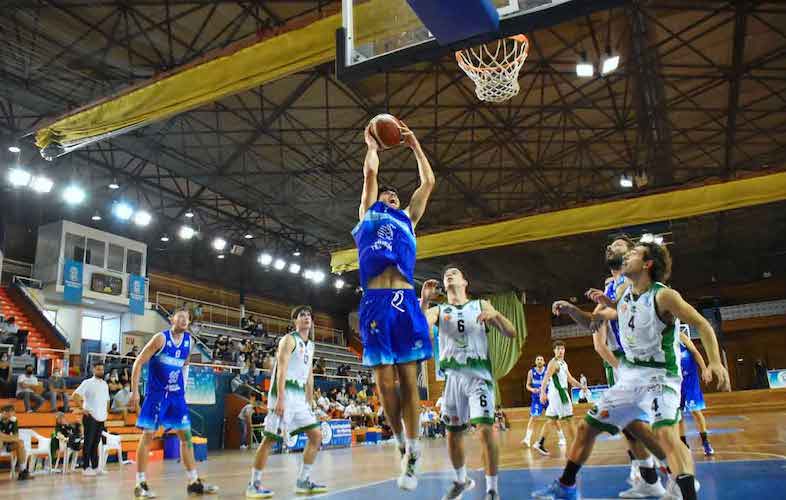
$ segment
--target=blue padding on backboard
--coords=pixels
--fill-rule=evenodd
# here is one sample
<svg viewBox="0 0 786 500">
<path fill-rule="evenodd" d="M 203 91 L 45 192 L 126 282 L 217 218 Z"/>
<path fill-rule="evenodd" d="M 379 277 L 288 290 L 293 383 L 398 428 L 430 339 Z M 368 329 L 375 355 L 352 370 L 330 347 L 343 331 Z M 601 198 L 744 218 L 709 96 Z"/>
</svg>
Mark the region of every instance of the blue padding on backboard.
<svg viewBox="0 0 786 500">
<path fill-rule="evenodd" d="M 499 31 L 499 15 L 491 0 L 407 0 L 407 2 L 423 23 L 435 37 L 440 45 L 446 45 L 471 38 L 481 34 Z"/>
</svg>

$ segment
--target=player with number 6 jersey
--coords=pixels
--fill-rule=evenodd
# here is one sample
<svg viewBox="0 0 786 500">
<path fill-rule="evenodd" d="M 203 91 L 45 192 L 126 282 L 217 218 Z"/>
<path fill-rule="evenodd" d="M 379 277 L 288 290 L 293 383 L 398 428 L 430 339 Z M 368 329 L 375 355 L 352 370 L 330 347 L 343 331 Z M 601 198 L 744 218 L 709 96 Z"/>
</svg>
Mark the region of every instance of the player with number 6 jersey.
<svg viewBox="0 0 786 500">
<path fill-rule="evenodd" d="M 497 478 L 498 452 L 497 439 L 492 430 L 495 409 L 494 384 L 488 346 L 487 325 L 493 326 L 509 338 L 516 335 L 515 326 L 486 300 L 470 300 L 467 295 L 468 282 L 465 273 L 458 266 L 450 265 L 443 271 L 443 285 L 447 292 L 447 302 L 428 308 L 429 302 L 436 292 L 437 280 L 430 280 L 424 283 L 421 293 L 421 306 L 431 327 L 437 325 L 440 338 L 439 363 L 447 378 L 443 395 L 442 415 L 447 428 L 449 452 L 456 476 L 450 490 L 444 495 L 443 500 L 459 499 L 464 492 L 473 488 L 476 483 L 466 475 L 463 444 L 463 433 L 469 424 L 477 426 L 487 460 L 485 464 L 486 478 L 486 500 L 496 500 L 500 499 Z"/>
</svg>

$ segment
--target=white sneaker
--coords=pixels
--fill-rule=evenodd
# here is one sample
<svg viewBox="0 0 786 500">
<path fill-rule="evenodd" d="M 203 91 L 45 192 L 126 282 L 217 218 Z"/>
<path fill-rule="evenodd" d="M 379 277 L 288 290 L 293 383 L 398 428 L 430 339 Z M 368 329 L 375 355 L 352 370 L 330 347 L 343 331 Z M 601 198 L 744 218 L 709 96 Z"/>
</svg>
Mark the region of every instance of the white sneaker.
<svg viewBox="0 0 786 500">
<path fill-rule="evenodd" d="M 627 482 L 630 486 L 635 486 L 638 481 L 643 481 L 639 468 L 633 464 L 631 464 L 631 468 Z"/>
<path fill-rule="evenodd" d="M 682 495 L 679 487 L 672 477 L 669 478 L 667 485 L 665 489 L 665 493 L 660 497 L 660 500 L 682 500 Z"/>
<path fill-rule="evenodd" d="M 418 480 L 416 476 L 420 460 L 420 454 L 418 454 L 413 456 L 408 453 L 402 458 L 402 472 L 397 481 L 398 488 L 408 491 L 413 491 L 417 488 Z"/>
<path fill-rule="evenodd" d="M 248 447 L 245 445 L 241 445 L 240 448 L 240 450 L 246 450 Z"/>
<path fill-rule="evenodd" d="M 97 471 L 94 469 L 90 468 L 86 468 L 85 470 L 84 468 L 82 475 L 85 476 L 95 476 L 97 475 Z"/>
<path fill-rule="evenodd" d="M 630 489 L 624 491 L 619 493 L 619 498 L 637 498 L 660 497 L 666 493 L 666 489 L 661 484 L 659 479 L 656 483 L 650 484 L 643 480 L 637 480 Z"/>
<path fill-rule="evenodd" d="M 523 439 L 522 438 L 521 444 L 525 445 L 526 447 L 530 447 L 531 445 L 531 433 L 527 433 Z"/>
</svg>

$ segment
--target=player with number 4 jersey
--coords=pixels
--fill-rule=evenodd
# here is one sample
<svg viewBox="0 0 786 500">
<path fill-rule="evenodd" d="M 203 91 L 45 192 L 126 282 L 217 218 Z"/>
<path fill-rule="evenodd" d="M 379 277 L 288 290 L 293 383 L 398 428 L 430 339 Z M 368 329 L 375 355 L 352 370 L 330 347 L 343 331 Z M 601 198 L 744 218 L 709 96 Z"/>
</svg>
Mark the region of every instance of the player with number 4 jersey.
<svg viewBox="0 0 786 500">
<path fill-rule="evenodd" d="M 486 478 L 486 500 L 496 500 L 500 499 L 497 480 L 498 446 L 493 431 L 495 403 L 494 392 L 494 381 L 489 355 L 487 325 L 493 326 L 509 338 L 516 335 L 515 326 L 486 300 L 470 300 L 467 295 L 468 282 L 465 274 L 458 266 L 448 266 L 443 273 L 443 285 L 447 292 L 447 302 L 428 309 L 429 302 L 436 292 L 437 280 L 430 280 L 424 283 L 421 293 L 421 306 L 431 327 L 437 325 L 440 337 L 439 361 L 441 370 L 445 372 L 447 378 L 443 395 L 442 415 L 447 428 L 449 453 L 456 473 L 455 481 L 442 500 L 451 500 L 461 498 L 462 494 L 474 487 L 474 481 L 467 476 L 463 448 L 463 432 L 469 424 L 477 426 L 487 460 L 485 464 Z"/>
</svg>

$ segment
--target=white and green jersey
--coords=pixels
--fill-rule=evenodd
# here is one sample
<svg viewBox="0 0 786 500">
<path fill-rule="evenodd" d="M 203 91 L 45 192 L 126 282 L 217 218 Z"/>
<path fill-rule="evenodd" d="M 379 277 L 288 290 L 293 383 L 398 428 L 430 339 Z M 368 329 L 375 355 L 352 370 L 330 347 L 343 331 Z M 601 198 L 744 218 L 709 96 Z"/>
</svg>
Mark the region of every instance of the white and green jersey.
<svg viewBox="0 0 786 500">
<path fill-rule="evenodd" d="M 664 369 L 667 376 L 680 377 L 679 337 L 676 333 L 675 325 L 662 320 L 657 310 L 656 297 L 659 290 L 667 288 L 663 284 L 655 282 L 646 292 L 637 297 L 633 293 L 633 287 L 628 287 L 617 307 L 619 320 L 620 338 L 625 355 L 624 359 L 629 365 Z"/>
<path fill-rule="evenodd" d="M 440 368 L 447 373 L 458 372 L 493 382 L 489 357 L 488 339 L 485 324 L 476 320 L 482 311 L 481 300 L 472 300 L 462 305 L 442 304 L 438 306 L 438 321 L 440 360 Z"/>
<path fill-rule="evenodd" d="M 285 389 L 288 397 L 305 397 L 305 389 L 311 370 L 315 347 L 313 342 L 309 340 L 305 341 L 301 338 L 297 332 L 289 333 L 295 341 L 295 346 L 290 357 L 285 380 Z M 271 387 L 269 393 L 269 408 L 274 408 L 278 390 L 278 368 L 276 359 L 273 365 L 271 373 Z"/>
<path fill-rule="evenodd" d="M 560 360 L 555 358 L 554 361 L 557 365 L 557 369 L 553 373 L 547 389 L 547 394 L 549 401 L 560 401 L 567 404 L 570 400 L 570 391 L 568 379 L 568 365 L 564 360 Z"/>
</svg>

